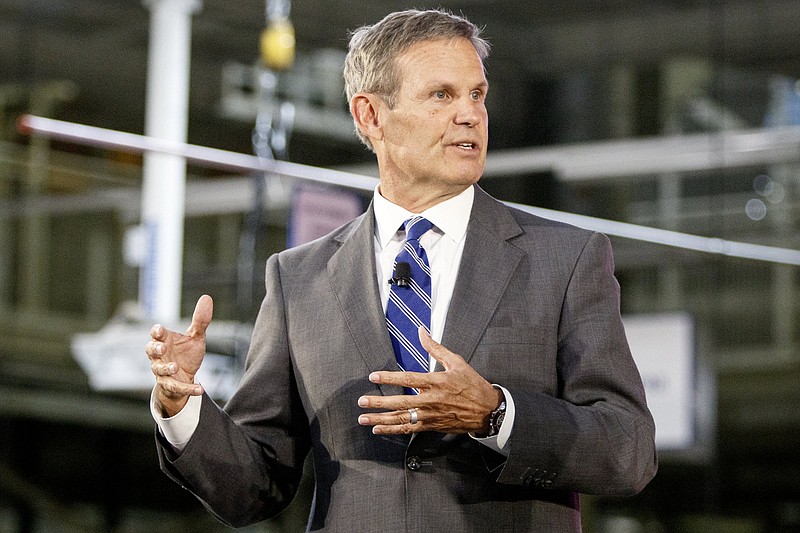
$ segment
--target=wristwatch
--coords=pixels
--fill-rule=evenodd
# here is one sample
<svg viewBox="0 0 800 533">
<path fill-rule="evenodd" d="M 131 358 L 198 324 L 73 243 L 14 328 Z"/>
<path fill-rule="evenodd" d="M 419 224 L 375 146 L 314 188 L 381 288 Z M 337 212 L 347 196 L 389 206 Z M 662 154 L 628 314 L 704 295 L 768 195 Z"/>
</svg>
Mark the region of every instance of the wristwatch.
<svg viewBox="0 0 800 533">
<path fill-rule="evenodd" d="M 506 402 L 502 401 L 498 407 L 490 414 L 489 421 L 489 430 L 488 437 L 496 436 L 499 432 L 500 428 L 501 427 L 505 416 L 506 410 Z"/>
</svg>

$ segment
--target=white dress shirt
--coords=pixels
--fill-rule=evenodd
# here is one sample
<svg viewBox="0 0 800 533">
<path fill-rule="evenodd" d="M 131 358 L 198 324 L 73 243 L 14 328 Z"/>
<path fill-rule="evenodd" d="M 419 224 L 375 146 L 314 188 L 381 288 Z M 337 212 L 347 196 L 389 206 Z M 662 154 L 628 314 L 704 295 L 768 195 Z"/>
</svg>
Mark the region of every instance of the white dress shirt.
<svg viewBox="0 0 800 533">
<path fill-rule="evenodd" d="M 432 287 L 431 335 L 436 342 L 441 342 L 450 301 L 453 293 L 464 247 L 466 232 L 474 197 L 474 187 L 468 187 L 462 193 L 419 213 L 433 224 L 434 228 L 421 236 L 420 243 L 426 252 L 431 269 Z M 376 187 L 373 204 L 376 221 L 375 230 L 375 244 L 376 272 L 383 308 L 385 313 L 390 289 L 388 281 L 393 276 L 393 263 L 405 240 L 405 232 L 400 230 L 402 223 L 415 214 L 383 198 Z M 192 396 L 185 407 L 173 417 L 163 418 L 156 408 L 154 399 L 151 399 L 151 412 L 166 440 L 179 452 L 185 447 L 199 423 L 201 396 Z M 509 453 L 504 448 L 513 426 L 514 406 L 510 393 L 503 387 L 494 385 L 504 393 L 506 404 L 506 415 L 497 437 L 475 438 L 483 444 L 504 454 Z M 432 360 L 430 366 L 432 372 L 436 362 Z"/>
<path fill-rule="evenodd" d="M 470 187 L 459 195 L 419 213 L 435 226 L 420 237 L 420 243 L 426 252 L 431 272 L 431 338 L 441 343 L 446 315 L 454 288 L 461 257 L 464 249 L 465 237 L 474 195 L 474 188 Z M 375 240 L 375 252 L 378 282 L 384 313 L 386 310 L 390 289 L 388 281 L 393 275 L 393 264 L 405 241 L 405 231 L 399 229 L 403 222 L 416 215 L 383 198 L 376 189 L 374 196 L 374 209 L 376 221 Z"/>
</svg>

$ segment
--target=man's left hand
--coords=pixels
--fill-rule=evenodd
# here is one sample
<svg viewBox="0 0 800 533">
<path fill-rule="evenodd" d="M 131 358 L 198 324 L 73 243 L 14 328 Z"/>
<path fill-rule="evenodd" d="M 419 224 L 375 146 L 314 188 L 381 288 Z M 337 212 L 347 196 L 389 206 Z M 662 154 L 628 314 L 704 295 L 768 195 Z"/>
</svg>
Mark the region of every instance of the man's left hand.
<svg viewBox="0 0 800 533">
<path fill-rule="evenodd" d="M 359 416 L 359 424 L 373 427 L 373 434 L 404 434 L 425 431 L 436 431 L 448 433 L 488 433 L 488 417 L 499 405 L 503 398 L 502 392 L 494 387 L 474 370 L 464 359 L 433 340 L 424 328 L 420 328 L 419 335 L 423 348 L 444 367 L 444 371 L 425 373 L 381 371 L 371 373 L 369 377 L 371 382 L 419 389 L 419 395 L 363 396 L 358 400 L 359 407 L 382 410 L 378 412 L 366 413 Z M 416 408 L 416 422 L 412 423 L 412 412 Z"/>
</svg>

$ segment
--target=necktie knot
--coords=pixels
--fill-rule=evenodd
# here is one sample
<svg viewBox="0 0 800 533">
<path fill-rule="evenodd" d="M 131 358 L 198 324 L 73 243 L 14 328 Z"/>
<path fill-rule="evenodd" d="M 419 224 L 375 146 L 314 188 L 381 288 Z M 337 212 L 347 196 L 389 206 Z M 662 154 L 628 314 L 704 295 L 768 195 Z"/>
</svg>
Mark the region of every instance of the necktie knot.
<svg viewBox="0 0 800 533">
<path fill-rule="evenodd" d="M 406 232 L 406 241 L 417 240 L 425 233 L 433 227 L 433 224 L 425 218 L 420 216 L 415 216 L 405 221 L 403 225 Z"/>
</svg>

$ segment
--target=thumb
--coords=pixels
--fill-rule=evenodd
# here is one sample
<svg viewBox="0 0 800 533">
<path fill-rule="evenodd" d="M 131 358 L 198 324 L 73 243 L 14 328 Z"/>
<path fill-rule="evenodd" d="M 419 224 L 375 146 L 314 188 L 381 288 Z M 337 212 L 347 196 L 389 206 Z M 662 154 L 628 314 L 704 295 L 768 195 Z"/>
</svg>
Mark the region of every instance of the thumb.
<svg viewBox="0 0 800 533">
<path fill-rule="evenodd" d="M 449 370 L 461 357 L 456 354 L 445 347 L 441 344 L 433 340 L 425 327 L 420 327 L 418 330 L 419 339 L 424 349 L 437 361 L 442 364 L 445 370 Z"/>
<path fill-rule="evenodd" d="M 200 336 L 205 335 L 206 330 L 212 319 L 213 311 L 213 299 L 208 295 L 202 295 L 198 300 L 194 312 L 193 312 L 191 325 L 187 331 L 187 335 L 192 336 Z"/>
</svg>

